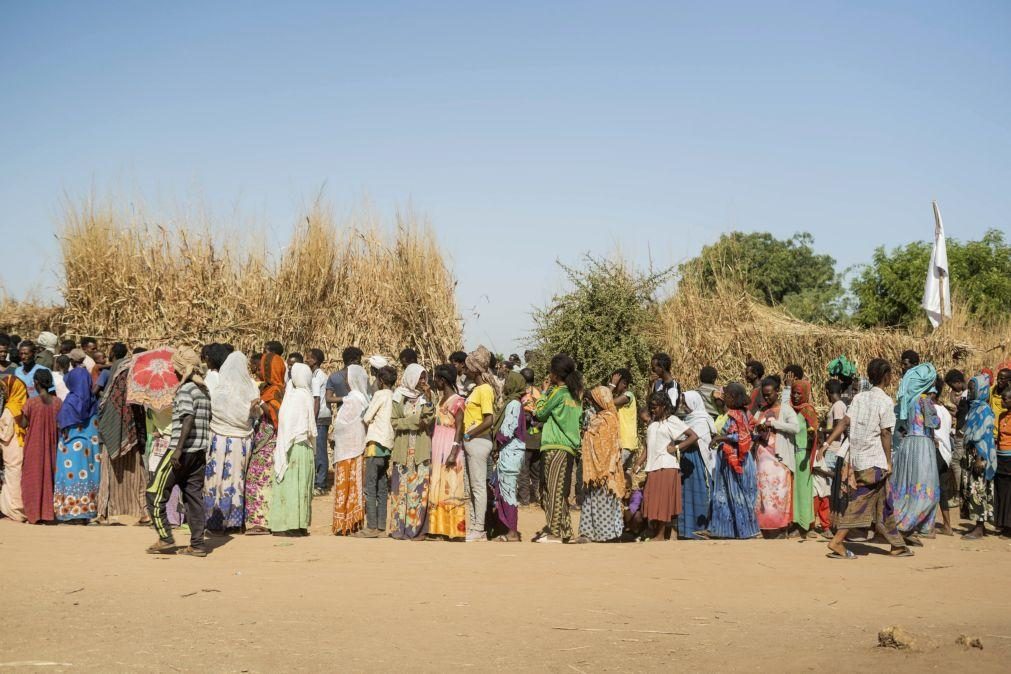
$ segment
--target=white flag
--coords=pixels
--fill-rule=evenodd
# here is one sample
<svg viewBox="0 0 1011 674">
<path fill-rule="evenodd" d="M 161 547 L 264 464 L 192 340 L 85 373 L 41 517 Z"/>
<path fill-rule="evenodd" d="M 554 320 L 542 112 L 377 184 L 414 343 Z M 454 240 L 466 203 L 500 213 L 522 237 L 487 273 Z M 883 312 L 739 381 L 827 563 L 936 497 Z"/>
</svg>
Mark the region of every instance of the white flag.
<svg viewBox="0 0 1011 674">
<path fill-rule="evenodd" d="M 935 225 L 933 247 L 926 280 L 922 304 L 933 327 L 937 327 L 946 319 L 951 317 L 951 306 L 948 261 L 947 257 L 945 235 L 942 221 L 936 201 L 932 202 L 935 219 Z"/>
</svg>

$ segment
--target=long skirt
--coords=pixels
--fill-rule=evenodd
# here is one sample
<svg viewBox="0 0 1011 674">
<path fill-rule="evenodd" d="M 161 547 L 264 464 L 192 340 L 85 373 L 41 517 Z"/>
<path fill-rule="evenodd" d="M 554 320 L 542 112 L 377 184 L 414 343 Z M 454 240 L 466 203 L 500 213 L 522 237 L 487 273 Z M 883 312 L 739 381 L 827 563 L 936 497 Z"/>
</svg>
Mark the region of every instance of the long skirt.
<svg viewBox="0 0 1011 674">
<path fill-rule="evenodd" d="M 0 489 L 0 512 L 6 517 L 18 522 L 26 522 L 25 506 L 22 494 L 22 469 L 24 457 L 24 449 L 15 433 L 8 443 L 3 444 L 2 449 L 4 477 L 3 485 Z"/>
<path fill-rule="evenodd" d="M 742 473 L 738 474 L 727 461 L 722 451 L 718 450 L 713 474 L 711 512 L 708 532 L 712 537 L 728 539 L 747 539 L 756 537 L 759 532 L 756 509 L 757 495 L 757 479 L 756 462 L 750 453 L 745 455 L 742 467 Z"/>
<path fill-rule="evenodd" d="M 793 493 L 792 476 L 789 470 L 776 456 L 772 448 L 759 444 L 757 452 L 758 499 L 757 514 L 759 526 L 762 530 L 776 530 L 786 528 L 793 520 Z"/>
<path fill-rule="evenodd" d="M 311 514 L 312 494 L 315 478 L 315 448 L 306 442 L 300 442 L 293 445 L 288 451 L 288 466 L 281 480 L 275 481 L 272 490 L 269 514 L 269 527 L 272 532 L 307 530 L 311 523 Z"/>
<path fill-rule="evenodd" d="M 940 496 L 939 478 L 936 463 L 936 449 L 932 439 L 924 436 L 908 435 L 901 440 L 893 455 L 893 472 L 889 479 L 889 495 L 895 511 L 896 524 L 900 532 L 914 532 L 928 533 L 933 530 Z"/>
<path fill-rule="evenodd" d="M 335 496 L 332 532 L 336 535 L 348 535 L 357 531 L 361 526 L 364 520 L 363 474 L 364 460 L 364 454 L 338 462 L 334 467 L 334 484 Z"/>
<path fill-rule="evenodd" d="M 840 508 L 836 523 L 837 529 L 847 529 L 875 527 L 893 547 L 904 547 L 905 543 L 897 528 L 892 504 L 884 470 L 880 468 L 871 468 L 855 472 L 857 488 L 851 492 L 841 486 L 838 504 Z"/>
<path fill-rule="evenodd" d="M 253 436 L 253 448 L 245 476 L 245 525 L 247 529 L 255 527 L 268 528 L 271 499 L 271 492 L 274 484 L 273 463 L 273 455 L 276 443 L 276 433 L 274 427 L 267 421 L 262 419 Z"/>
<path fill-rule="evenodd" d="M 796 468 L 793 478 L 793 523 L 802 529 L 807 530 L 811 528 L 815 520 L 814 503 L 814 486 L 812 470 L 810 460 L 811 454 L 806 450 L 797 450 L 794 455 Z"/>
<path fill-rule="evenodd" d="M 701 453 L 696 449 L 691 449 L 682 453 L 681 464 L 682 490 L 682 511 L 677 518 L 678 538 L 683 539 L 698 539 L 696 532 L 708 529 L 710 510 L 710 479 Z"/>
<path fill-rule="evenodd" d="M 495 513 L 500 524 L 509 532 L 518 531 L 519 479 L 526 453 L 524 443 L 511 443 L 500 449 L 498 459 L 489 482 L 493 489 L 495 497 Z"/>
<path fill-rule="evenodd" d="M 455 538 L 466 537 L 467 527 L 467 503 L 465 467 L 465 454 L 461 447 L 458 453 L 455 465 L 451 467 L 445 465 L 450 455 L 455 432 L 452 428 L 438 425 L 433 432 L 431 469 L 429 493 L 428 522 L 428 534 Z"/>
<path fill-rule="evenodd" d="M 994 503 L 994 523 L 998 528 L 1011 529 L 1011 456 L 997 456 L 997 471 L 994 481 L 995 496 Z"/>
<path fill-rule="evenodd" d="M 392 468 L 390 489 L 392 500 L 392 519 L 389 531 L 392 538 L 399 540 L 410 540 L 426 534 L 430 466 L 428 461 L 416 465 L 412 458 L 408 464 L 394 463 Z"/>
<path fill-rule="evenodd" d="M 966 456 L 961 459 L 963 463 L 961 491 L 961 516 L 973 523 L 993 523 L 995 519 L 995 494 L 994 481 L 985 479 L 985 475 L 976 475 L 971 465 L 972 457 Z"/>
<path fill-rule="evenodd" d="M 60 431 L 55 470 L 54 499 L 54 509 L 58 521 L 89 520 L 96 518 L 100 485 L 99 437 L 94 416 L 87 425 L 68 428 Z"/>
<path fill-rule="evenodd" d="M 664 468 L 648 472 L 643 494 L 644 516 L 647 520 L 667 523 L 676 518 L 682 511 L 682 488 L 680 470 L 673 468 Z"/>
<path fill-rule="evenodd" d="M 252 437 L 242 438 L 212 434 L 210 450 L 205 471 L 204 494 L 204 507 L 206 514 L 206 529 L 213 531 L 224 531 L 230 529 L 242 529 L 244 518 L 245 479 L 247 463 L 252 451 Z"/>
<path fill-rule="evenodd" d="M 622 505 L 619 498 L 604 486 L 598 486 L 592 487 L 586 486 L 584 490 L 584 499 L 581 507 L 579 519 L 579 535 L 596 542 L 606 542 L 620 538 L 624 527 Z"/>
<path fill-rule="evenodd" d="M 98 511 L 99 516 L 105 518 L 120 515 L 141 519 L 146 513 L 146 503 L 145 492 L 147 487 L 148 475 L 143 459 L 143 453 L 138 449 L 134 449 L 111 460 L 107 451 L 102 451 L 101 457 L 102 461 Z"/>
<path fill-rule="evenodd" d="M 546 480 L 546 489 L 542 497 L 546 520 L 545 530 L 551 535 L 558 538 L 567 539 L 572 536 L 572 531 L 568 498 L 571 485 L 572 469 L 574 462 L 574 456 L 563 450 L 548 450 L 543 452 Z"/>
</svg>

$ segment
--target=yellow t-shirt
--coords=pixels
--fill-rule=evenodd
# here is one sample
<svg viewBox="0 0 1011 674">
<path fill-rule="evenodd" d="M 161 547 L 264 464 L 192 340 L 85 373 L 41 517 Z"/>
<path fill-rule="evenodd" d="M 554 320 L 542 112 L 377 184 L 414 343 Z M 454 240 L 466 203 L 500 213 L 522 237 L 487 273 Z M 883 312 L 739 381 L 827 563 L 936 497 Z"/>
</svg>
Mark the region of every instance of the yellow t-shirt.
<svg viewBox="0 0 1011 674">
<path fill-rule="evenodd" d="M 635 397 L 631 392 L 626 392 L 629 400 L 625 406 L 618 409 L 619 432 L 621 445 L 621 449 L 636 450 L 639 448 L 639 441 L 637 431 L 637 409 Z"/>
<path fill-rule="evenodd" d="M 481 423 L 485 414 L 489 414 L 494 415 L 494 410 L 495 394 L 493 388 L 488 384 L 482 384 L 475 387 L 467 399 L 464 415 L 464 430 L 465 432 Z M 487 436 L 490 431 L 490 429 L 481 436 Z"/>
</svg>

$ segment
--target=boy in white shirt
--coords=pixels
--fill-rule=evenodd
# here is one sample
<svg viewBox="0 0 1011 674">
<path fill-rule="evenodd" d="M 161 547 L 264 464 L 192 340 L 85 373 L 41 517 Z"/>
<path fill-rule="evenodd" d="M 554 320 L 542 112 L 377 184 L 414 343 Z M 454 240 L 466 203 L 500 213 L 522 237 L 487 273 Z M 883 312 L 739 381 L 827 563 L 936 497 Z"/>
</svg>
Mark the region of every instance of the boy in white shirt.
<svg viewBox="0 0 1011 674">
<path fill-rule="evenodd" d="M 392 426 L 392 393 L 397 380 L 397 373 L 394 368 L 386 366 L 378 369 L 376 382 L 378 387 L 363 417 L 363 421 L 367 424 L 365 456 L 365 474 L 366 528 L 354 535 L 358 537 L 369 538 L 377 538 L 385 535 L 387 511 L 388 488 L 387 473 L 390 455 L 394 439 L 394 430 Z"/>
</svg>

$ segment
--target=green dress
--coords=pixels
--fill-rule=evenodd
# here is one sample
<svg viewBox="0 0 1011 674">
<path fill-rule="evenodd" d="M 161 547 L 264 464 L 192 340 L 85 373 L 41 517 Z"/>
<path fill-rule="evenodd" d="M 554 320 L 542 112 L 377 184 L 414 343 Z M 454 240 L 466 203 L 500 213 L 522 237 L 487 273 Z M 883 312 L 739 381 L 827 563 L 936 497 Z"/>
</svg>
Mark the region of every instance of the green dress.
<svg viewBox="0 0 1011 674">
<path fill-rule="evenodd" d="M 795 453 L 795 462 L 796 466 L 793 483 L 793 523 L 806 530 L 813 526 L 815 516 L 813 503 L 814 493 L 813 477 L 810 453 L 807 448 L 808 436 L 808 425 L 803 415 L 797 415 L 800 429 L 796 436 Z"/>
<path fill-rule="evenodd" d="M 269 516 L 269 527 L 272 532 L 307 530 L 311 522 L 312 493 L 315 476 L 315 464 L 314 449 L 307 442 L 300 442 L 293 445 L 288 452 L 288 466 L 281 481 L 274 478 Z"/>
</svg>

